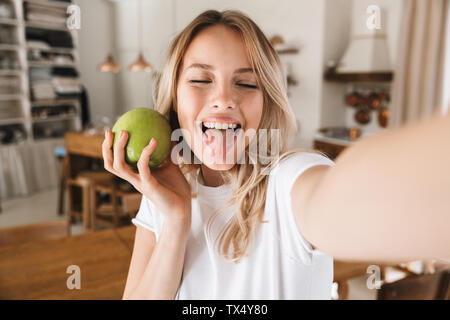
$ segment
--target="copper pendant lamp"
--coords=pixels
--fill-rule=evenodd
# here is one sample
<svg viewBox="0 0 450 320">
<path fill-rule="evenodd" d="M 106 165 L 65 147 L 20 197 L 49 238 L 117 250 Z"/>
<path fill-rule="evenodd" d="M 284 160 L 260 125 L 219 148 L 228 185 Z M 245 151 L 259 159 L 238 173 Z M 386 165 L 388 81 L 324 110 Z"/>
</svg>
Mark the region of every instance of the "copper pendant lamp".
<svg viewBox="0 0 450 320">
<path fill-rule="evenodd" d="M 121 66 L 114 61 L 112 54 L 108 54 L 107 58 L 106 58 L 105 62 L 102 63 L 98 65 L 98 71 L 103 72 L 114 72 L 116 73 L 120 71 L 121 70 Z"/>
<path fill-rule="evenodd" d="M 149 63 L 148 64 L 143 56 L 141 50 L 136 61 L 129 66 L 129 70 L 134 72 L 141 71 L 151 72 L 153 68 L 152 67 Z"/>
<path fill-rule="evenodd" d="M 114 60 L 112 53 L 109 53 L 106 58 L 106 60 L 102 63 L 98 65 L 97 70 L 101 72 L 112 72 L 116 73 L 120 71 L 121 70 L 121 66 Z M 109 4 L 110 16 L 110 21 L 112 27 L 114 20 L 112 11 L 113 9 L 111 4 Z M 111 42 L 113 42 L 113 39 L 111 39 Z"/>
<path fill-rule="evenodd" d="M 129 70 L 135 72 L 141 71 L 150 72 L 154 69 L 153 68 L 145 59 L 142 53 L 142 15 L 141 17 L 142 11 L 142 0 L 139 0 L 138 7 L 138 13 L 137 11 L 138 17 L 138 32 L 139 50 L 138 59 L 129 66 Z"/>
</svg>

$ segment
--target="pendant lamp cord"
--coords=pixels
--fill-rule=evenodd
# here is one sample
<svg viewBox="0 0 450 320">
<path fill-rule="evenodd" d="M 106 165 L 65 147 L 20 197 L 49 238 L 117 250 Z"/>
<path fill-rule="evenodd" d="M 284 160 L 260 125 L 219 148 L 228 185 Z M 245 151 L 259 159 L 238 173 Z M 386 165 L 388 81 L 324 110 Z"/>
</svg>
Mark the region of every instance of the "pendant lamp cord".
<svg viewBox="0 0 450 320">
<path fill-rule="evenodd" d="M 115 44 L 114 31 L 115 27 L 114 22 L 115 24 L 114 15 L 114 8 L 112 2 L 107 2 L 109 13 L 110 30 L 112 30 L 112 32 L 110 32 L 110 55 L 112 56 L 115 50 Z"/>
<path fill-rule="evenodd" d="M 142 0 L 139 0 L 137 8 L 138 10 L 138 35 L 139 47 L 139 51 L 142 52 L 142 15 Z"/>
</svg>

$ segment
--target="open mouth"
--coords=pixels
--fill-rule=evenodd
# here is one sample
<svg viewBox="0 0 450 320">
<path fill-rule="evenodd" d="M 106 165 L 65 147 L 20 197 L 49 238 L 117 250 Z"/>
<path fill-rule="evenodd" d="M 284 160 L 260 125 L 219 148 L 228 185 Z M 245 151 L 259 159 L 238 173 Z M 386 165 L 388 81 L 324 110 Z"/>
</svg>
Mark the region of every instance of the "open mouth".
<svg viewBox="0 0 450 320">
<path fill-rule="evenodd" d="M 201 131 L 202 150 L 200 151 L 202 159 L 208 162 L 222 163 L 224 161 L 229 161 L 233 162 L 237 151 L 240 145 L 240 138 L 243 131 L 241 123 L 237 121 L 216 121 L 212 122 L 204 121 L 197 121 L 197 130 Z"/>
</svg>

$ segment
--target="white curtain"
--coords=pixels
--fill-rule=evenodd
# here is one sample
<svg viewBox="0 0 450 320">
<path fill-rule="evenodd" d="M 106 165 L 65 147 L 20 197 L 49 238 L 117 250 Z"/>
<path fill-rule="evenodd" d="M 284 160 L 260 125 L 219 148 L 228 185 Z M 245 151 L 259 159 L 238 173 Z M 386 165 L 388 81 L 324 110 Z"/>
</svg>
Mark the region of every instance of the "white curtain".
<svg viewBox="0 0 450 320">
<path fill-rule="evenodd" d="M 64 142 L 60 140 L 52 140 L 48 141 L 39 141 L 32 143 L 26 142 L 18 145 L 4 146 L 0 146 L 0 198 L 3 199 L 19 196 L 26 196 L 38 191 L 57 187 L 59 174 L 59 164 L 54 152 L 55 146 L 63 146 Z"/>
<path fill-rule="evenodd" d="M 396 126 L 429 116 L 442 110 L 443 80 L 444 74 L 443 69 L 445 53 L 446 24 L 448 0 L 406 0 L 404 4 L 403 17 L 400 34 L 398 63 L 395 69 L 392 95 L 390 127 Z"/>
</svg>

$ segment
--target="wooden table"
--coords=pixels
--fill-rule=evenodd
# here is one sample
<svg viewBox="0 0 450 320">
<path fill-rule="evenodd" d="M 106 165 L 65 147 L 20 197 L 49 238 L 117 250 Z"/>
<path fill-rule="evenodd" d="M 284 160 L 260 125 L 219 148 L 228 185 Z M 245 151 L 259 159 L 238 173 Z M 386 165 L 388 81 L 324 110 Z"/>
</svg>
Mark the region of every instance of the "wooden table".
<svg viewBox="0 0 450 320">
<path fill-rule="evenodd" d="M 68 175 L 73 178 L 79 172 L 89 167 L 90 165 L 89 161 L 93 159 L 98 160 L 102 160 L 102 145 L 104 138 L 104 134 L 96 134 L 92 135 L 85 132 L 67 132 L 64 137 L 64 141 L 67 152 L 68 160 Z"/>
<path fill-rule="evenodd" d="M 121 228 L 90 232 L 81 235 L 68 237 L 63 239 L 42 241 L 20 245 L 15 245 L 0 247 L 0 299 L 121 299 L 125 286 L 134 242 L 135 226 L 129 226 Z M 81 289 L 67 289 L 67 280 L 72 274 L 66 272 L 68 266 L 75 265 L 79 266 L 81 273 Z"/>
<path fill-rule="evenodd" d="M 82 192 L 73 192 L 71 188 L 67 188 L 69 179 L 75 179 L 80 172 L 93 170 L 98 171 L 104 171 L 102 155 L 102 145 L 104 138 L 104 133 L 90 134 L 84 131 L 74 132 L 70 131 L 65 133 L 64 138 L 64 143 L 66 150 L 66 156 L 64 159 L 60 174 L 61 178 L 60 183 L 58 199 L 58 213 L 62 216 L 64 209 L 64 196 L 66 189 L 69 193 L 69 215 L 72 215 L 72 207 L 74 203 L 82 203 L 82 219 L 86 231 L 90 228 L 89 223 L 91 219 L 89 215 L 89 200 L 87 196 L 82 196 Z"/>
<path fill-rule="evenodd" d="M 102 145 L 104 138 L 104 133 L 90 134 L 84 131 L 76 132 L 69 131 L 65 134 L 64 138 L 66 147 L 69 153 L 83 155 L 89 157 L 98 158 L 102 159 Z"/>
</svg>

